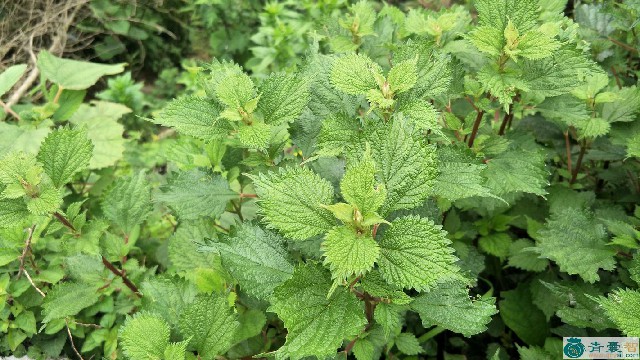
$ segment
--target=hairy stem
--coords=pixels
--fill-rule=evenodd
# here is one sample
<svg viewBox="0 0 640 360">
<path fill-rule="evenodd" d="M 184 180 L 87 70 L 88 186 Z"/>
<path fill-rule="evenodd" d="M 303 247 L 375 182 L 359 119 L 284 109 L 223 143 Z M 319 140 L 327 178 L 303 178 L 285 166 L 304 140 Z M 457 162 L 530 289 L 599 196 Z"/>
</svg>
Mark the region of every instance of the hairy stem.
<svg viewBox="0 0 640 360">
<path fill-rule="evenodd" d="M 430 330 L 426 333 L 419 337 L 418 340 L 421 343 L 423 343 L 443 332 L 447 329 L 440 326 L 436 326 Z"/>
<path fill-rule="evenodd" d="M 477 115 L 473 125 L 472 131 L 468 142 L 468 146 L 471 148 L 472 147 L 474 142 L 477 135 L 478 130 L 484 114 L 484 111 L 481 110 L 477 112 Z"/>
<path fill-rule="evenodd" d="M 565 144 L 567 160 L 567 168 L 569 173 L 571 174 L 572 172 L 572 164 L 571 151 L 571 147 L 568 130 L 564 132 Z"/>
<path fill-rule="evenodd" d="M 20 116 L 14 111 L 13 111 L 9 105 L 1 101 L 0 102 L 0 106 L 4 108 L 5 113 L 12 115 L 15 119 L 20 120 L 21 120 Z"/>
<path fill-rule="evenodd" d="M 76 233 L 77 231 L 74 227 L 69 221 L 69 220 L 64 217 L 63 215 L 58 212 L 55 212 L 53 215 L 56 219 L 62 223 L 62 224 L 73 232 Z"/>
<path fill-rule="evenodd" d="M 569 183 L 570 185 L 574 184 L 576 180 L 582 164 L 583 158 L 585 154 L 587 146 L 586 141 L 587 140 L 583 140 L 580 144 L 580 152 L 577 160 L 576 165 L 573 171 L 571 179 Z"/>
<path fill-rule="evenodd" d="M 112 264 L 103 256 L 102 257 L 102 261 L 105 267 L 111 271 L 111 272 L 117 276 L 122 278 L 124 284 L 135 294 L 140 297 L 141 297 L 141 295 L 137 287 L 127 278 L 125 273 L 124 272 L 119 270 Z"/>
</svg>

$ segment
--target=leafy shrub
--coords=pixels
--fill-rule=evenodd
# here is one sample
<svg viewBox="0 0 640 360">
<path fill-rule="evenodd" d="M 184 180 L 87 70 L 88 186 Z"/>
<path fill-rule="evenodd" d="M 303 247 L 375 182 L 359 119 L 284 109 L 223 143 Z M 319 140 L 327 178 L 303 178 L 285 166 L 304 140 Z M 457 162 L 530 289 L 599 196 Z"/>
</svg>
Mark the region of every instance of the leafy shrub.
<svg viewBox="0 0 640 360">
<path fill-rule="evenodd" d="M 249 75 L 233 61 L 215 60 L 187 72 L 187 91 L 147 119 L 166 128 L 146 143 L 124 138 L 118 119 L 131 111 L 126 105 L 102 101 L 83 103 L 85 91 L 101 77 L 123 72 L 123 66 L 73 62 L 41 52 L 38 63 L 45 78 L 52 83 L 44 104 L 23 106 L 16 124 L 0 123 L 0 294 L 6 302 L 0 317 L 0 352 L 42 357 L 69 354 L 102 355 L 107 358 L 158 359 L 271 357 L 282 358 L 405 358 L 460 354 L 473 358 L 557 358 L 562 350 L 561 336 L 638 336 L 640 296 L 638 152 L 640 100 L 637 83 L 636 24 L 626 18 L 638 9 L 625 5 L 575 4 L 575 21 L 563 16 L 564 4 L 550 1 L 476 0 L 477 23 L 465 7 L 455 5 L 437 12 L 416 8 L 406 13 L 392 6 L 358 2 L 326 24 L 326 37 L 316 37 L 298 66 L 277 60 L 288 72 Z M 0 75 L 0 97 L 17 81 L 25 66 L 16 66 Z M 122 99 L 114 86 L 102 98 Z M 605 38 L 614 45 L 588 46 Z"/>
</svg>

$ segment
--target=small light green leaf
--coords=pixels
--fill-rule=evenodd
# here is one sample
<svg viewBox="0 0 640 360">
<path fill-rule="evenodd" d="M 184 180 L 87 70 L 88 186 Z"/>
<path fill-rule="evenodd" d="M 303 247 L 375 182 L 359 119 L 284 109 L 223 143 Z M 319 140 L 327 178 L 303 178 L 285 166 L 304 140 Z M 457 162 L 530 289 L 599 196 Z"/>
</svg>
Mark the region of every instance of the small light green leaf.
<svg viewBox="0 0 640 360">
<path fill-rule="evenodd" d="M 387 282 L 406 288 L 412 288 L 422 292 L 435 288 L 440 283 L 450 281 L 459 277 L 459 270 L 455 263 L 458 259 L 453 255 L 454 251 L 450 246 L 451 242 L 447 238 L 447 233 L 430 220 L 414 216 L 408 216 L 395 219 L 390 227 L 386 229 L 379 243 L 381 255 L 378 262 L 380 271 L 383 277 Z"/>
<path fill-rule="evenodd" d="M 60 187 L 72 180 L 75 173 L 88 167 L 92 154 L 93 146 L 84 129 L 79 130 L 64 128 L 55 131 L 49 134 L 42 145 L 37 157 L 42 164 L 45 172 L 51 179 L 54 186 Z"/>
<path fill-rule="evenodd" d="M 489 235 L 480 237 L 478 244 L 479 248 L 486 253 L 503 259 L 507 257 L 509 252 L 510 247 L 512 243 L 511 237 L 506 233 L 494 233 Z"/>
<path fill-rule="evenodd" d="M 165 353 L 165 350 L 169 344 L 170 334 L 170 330 L 168 324 L 158 315 L 141 312 L 132 317 L 128 317 L 118 335 L 122 347 L 127 357 L 132 360 L 162 359 Z"/>
<path fill-rule="evenodd" d="M 228 76 L 218 83 L 215 90 L 216 95 L 220 101 L 228 107 L 236 110 L 241 107 L 242 107 L 254 97 L 255 91 L 253 83 L 250 77 L 243 73 L 236 73 Z"/>
<path fill-rule="evenodd" d="M 141 224 L 151 212 L 150 189 L 149 183 L 143 172 L 117 179 L 114 183 L 105 193 L 102 203 L 102 207 L 105 217 L 124 231 L 128 235 L 136 226 Z"/>
<path fill-rule="evenodd" d="M 454 283 L 443 284 L 427 293 L 420 295 L 412 301 L 411 308 L 419 314 L 425 328 L 437 325 L 468 337 L 482 332 L 487 329 L 486 325 L 491 321 L 491 316 L 497 313 L 495 306 L 495 298 L 491 297 L 474 299 L 470 299 L 466 287 L 461 283 L 454 282 Z"/>
<path fill-rule="evenodd" d="M 411 60 L 407 60 L 397 63 L 389 72 L 387 78 L 391 91 L 396 94 L 404 92 L 411 89 L 416 83 L 418 78 L 416 65 L 417 63 L 417 57 Z"/>
<path fill-rule="evenodd" d="M 1 73 L 0 74 L 0 98 L 15 85 L 25 72 L 27 65 L 23 64 L 19 64 L 11 66 Z"/>
<path fill-rule="evenodd" d="M 327 295 L 332 285 L 329 272 L 317 264 L 309 263 L 295 269 L 293 277 L 276 289 L 274 293 L 269 311 L 275 312 L 284 323 L 287 330 L 286 342 L 275 354 L 296 360 L 309 356 L 324 358 L 335 354 L 345 338 L 356 336 L 363 331 L 367 322 L 365 317 L 362 303 L 351 293 L 343 287 L 338 287 L 328 299 Z"/>
<path fill-rule="evenodd" d="M 106 75 L 111 75 L 121 73 L 124 69 L 124 64 L 118 64 L 108 65 L 60 58 L 53 55 L 44 49 L 39 53 L 37 65 L 43 76 L 66 89 L 77 90 L 87 89 L 96 83 L 98 79 Z"/>
<path fill-rule="evenodd" d="M 255 122 L 250 125 L 244 124 L 240 125 L 238 132 L 238 138 L 240 142 L 243 146 L 251 149 L 266 150 L 269 145 L 269 141 L 271 137 L 271 126 L 265 123 L 259 122 Z"/>
<path fill-rule="evenodd" d="M 332 277 L 337 280 L 344 280 L 352 275 L 358 276 L 364 274 L 373 268 L 375 261 L 379 258 L 380 252 L 380 248 L 374 239 L 370 236 L 362 234 L 357 234 L 354 229 L 344 226 L 339 226 L 328 232 L 322 245 L 325 258 L 324 263 L 331 269 Z"/>
<path fill-rule="evenodd" d="M 375 89 L 379 87 L 378 83 L 376 79 L 382 77 L 382 71 L 380 67 L 365 55 L 357 54 L 352 54 L 336 59 L 331 70 L 331 83 L 338 89 L 348 94 L 356 95 L 365 94 L 371 89 Z"/>
<path fill-rule="evenodd" d="M 340 188 L 343 196 L 346 201 L 357 208 L 363 215 L 376 212 L 382 205 L 386 197 L 386 192 L 384 186 L 380 185 L 376 186 L 375 171 L 376 173 L 375 164 L 368 150 L 360 161 L 349 163 L 346 171 L 340 183 Z"/>
<path fill-rule="evenodd" d="M 306 167 L 289 167 L 265 174 L 255 175 L 248 175 L 254 182 L 259 199 L 258 204 L 269 226 L 280 230 L 284 235 L 297 240 L 303 240 L 327 231 L 335 225 L 335 220 L 331 212 L 320 205 L 333 203 L 333 187 L 330 182 L 322 178 Z"/>
</svg>

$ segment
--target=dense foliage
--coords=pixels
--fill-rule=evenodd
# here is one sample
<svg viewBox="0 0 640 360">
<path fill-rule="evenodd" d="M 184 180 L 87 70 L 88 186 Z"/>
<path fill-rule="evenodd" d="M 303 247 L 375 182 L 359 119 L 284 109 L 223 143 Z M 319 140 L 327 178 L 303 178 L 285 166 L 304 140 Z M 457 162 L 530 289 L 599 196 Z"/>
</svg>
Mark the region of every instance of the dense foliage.
<svg viewBox="0 0 640 360">
<path fill-rule="evenodd" d="M 637 87 L 640 2 L 575 2 L 544 0 L 477 0 L 436 9 L 362 1 L 350 4 L 339 0 L 255 3 L 202 0 L 178 5 L 194 24 L 179 30 L 197 52 L 211 52 L 214 60 L 184 60 L 181 71 L 173 65 L 170 50 L 150 68 L 159 67 L 151 91 L 116 60 L 135 55 L 134 21 L 108 24 L 111 33 L 95 45 L 103 63 L 67 59 L 42 49 L 36 57 L 41 81 L 19 104 L 0 103 L 5 111 L 0 136 L 0 354 L 43 358 L 60 356 L 117 359 L 354 358 L 541 359 L 560 358 L 563 336 L 640 336 L 640 91 Z M 91 3 L 98 18 L 138 16 L 134 8 L 98 0 Z M 4 99 L 27 70 L 27 64 L 17 64 L 0 72 L 0 100 Z M 163 37 L 147 33 L 138 49 L 161 49 Z M 159 7 L 136 26 L 169 22 Z"/>
</svg>

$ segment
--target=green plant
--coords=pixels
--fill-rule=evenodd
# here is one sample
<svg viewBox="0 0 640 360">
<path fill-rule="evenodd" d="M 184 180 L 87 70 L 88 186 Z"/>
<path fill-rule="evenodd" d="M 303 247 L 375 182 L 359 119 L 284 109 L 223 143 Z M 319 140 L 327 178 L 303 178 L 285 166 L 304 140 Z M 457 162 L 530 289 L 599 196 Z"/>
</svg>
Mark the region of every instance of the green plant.
<svg viewBox="0 0 640 360">
<path fill-rule="evenodd" d="M 565 3 L 552 1 L 476 0 L 477 22 L 465 7 L 456 5 L 437 11 L 414 9 L 406 13 L 394 6 L 355 2 L 346 13 L 335 13 L 295 67 L 285 59 L 274 60 L 288 72 L 249 75 L 232 61 L 215 60 L 182 73 L 188 91 L 151 114 L 149 121 L 169 128 L 147 142 L 124 141 L 118 119 L 130 109 L 109 102 L 82 103 L 84 91 L 102 76 L 122 72 L 122 66 L 74 63 L 41 52 L 39 62 L 44 77 L 54 84 L 39 86 L 46 101 L 12 113 L 18 124 L 0 123 L 0 195 L 0 293 L 7 301 L 0 314 L 0 351 L 39 357 L 69 354 L 137 359 L 198 359 L 261 357 L 290 358 L 430 358 L 459 355 L 479 359 L 556 359 L 562 351 L 562 336 L 640 336 L 637 310 L 640 299 L 640 221 L 638 175 L 640 94 L 636 86 L 637 59 L 635 25 L 621 13 L 627 6 L 586 5 L 592 16 L 601 15 L 618 26 L 608 34 L 624 62 L 624 72 L 609 68 L 588 43 L 583 26 L 564 16 Z M 25 68 L 18 66 L 0 75 L 0 95 L 14 83 Z"/>
</svg>

